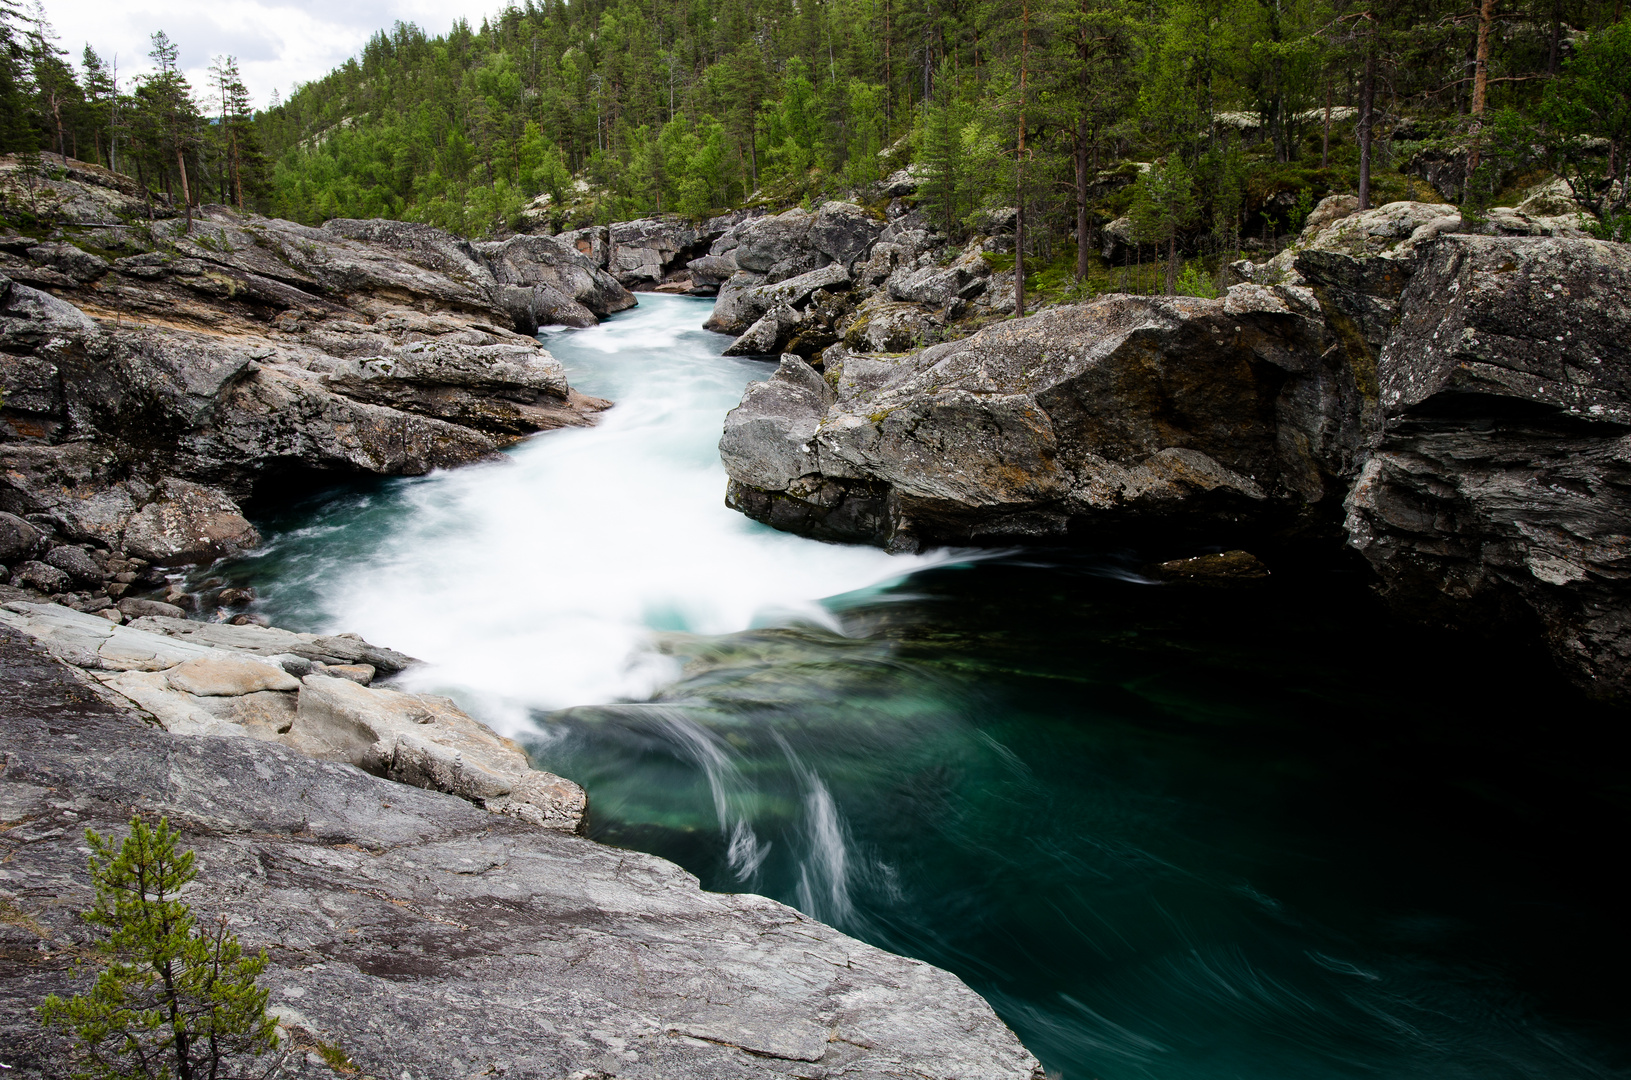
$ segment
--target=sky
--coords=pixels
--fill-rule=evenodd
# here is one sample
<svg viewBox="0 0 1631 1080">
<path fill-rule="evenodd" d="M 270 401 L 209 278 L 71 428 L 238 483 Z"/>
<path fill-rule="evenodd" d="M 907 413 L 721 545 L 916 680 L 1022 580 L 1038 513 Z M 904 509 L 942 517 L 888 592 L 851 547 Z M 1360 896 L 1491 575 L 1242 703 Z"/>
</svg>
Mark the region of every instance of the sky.
<svg viewBox="0 0 1631 1080">
<path fill-rule="evenodd" d="M 147 56 L 152 32 L 163 29 L 180 49 L 180 63 L 201 98 L 207 85 L 207 69 L 215 55 L 235 55 L 256 107 L 266 107 L 274 88 L 285 98 L 294 84 L 319 78 L 358 52 L 376 30 L 387 29 L 397 21 L 415 23 L 433 35 L 445 33 L 461 15 L 475 25 L 505 6 L 504 0 L 74 0 L 45 0 L 45 12 L 76 65 L 87 42 L 110 64 L 117 55 L 121 90 L 129 90 L 131 77 L 152 69 Z"/>
</svg>

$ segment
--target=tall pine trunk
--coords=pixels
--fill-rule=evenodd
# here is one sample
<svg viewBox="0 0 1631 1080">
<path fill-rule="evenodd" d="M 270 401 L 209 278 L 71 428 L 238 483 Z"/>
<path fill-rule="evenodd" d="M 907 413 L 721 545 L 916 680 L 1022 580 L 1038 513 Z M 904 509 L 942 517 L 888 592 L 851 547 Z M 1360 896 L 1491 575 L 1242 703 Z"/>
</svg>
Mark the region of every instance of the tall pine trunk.
<svg viewBox="0 0 1631 1080">
<path fill-rule="evenodd" d="M 1178 255 L 1176 243 L 1176 230 L 1169 238 L 1169 248 L 1165 279 L 1165 294 L 1169 296 L 1176 295 L 1176 291 L 1178 260 Z"/>
<path fill-rule="evenodd" d="M 182 199 L 185 210 L 185 232 L 190 233 L 192 222 L 192 206 L 185 162 L 183 152 L 178 141 L 176 148 L 176 154 L 180 179 Z"/>
<path fill-rule="evenodd" d="M 1024 278 L 1025 218 L 1024 177 L 1026 121 L 1026 99 L 1029 23 L 1028 1 L 1022 5 L 1022 40 L 1020 81 L 1018 139 L 1016 159 L 1016 195 L 1014 291 L 1016 317 L 1023 317 L 1025 313 Z"/>
<path fill-rule="evenodd" d="M 1376 31 L 1373 25 L 1366 50 L 1361 90 L 1358 129 L 1359 155 L 1358 210 L 1370 209 L 1371 147 L 1374 118 L 1374 102 L 1377 60 Z"/>
<path fill-rule="evenodd" d="M 1481 129 L 1487 100 L 1488 66 L 1490 47 L 1490 34 L 1495 6 L 1495 0 L 1481 0 L 1474 70 L 1471 112 L 1471 136 L 1472 140 L 1467 167 L 1467 184 L 1470 189 L 1472 177 L 1480 162 L 1481 148 Z"/>
<path fill-rule="evenodd" d="M 1076 212 L 1076 237 L 1077 241 L 1076 278 L 1078 282 L 1085 281 L 1088 273 L 1090 240 L 1089 229 L 1088 198 L 1089 182 L 1088 178 L 1087 121 L 1083 118 L 1078 120 L 1075 148 Z"/>
</svg>

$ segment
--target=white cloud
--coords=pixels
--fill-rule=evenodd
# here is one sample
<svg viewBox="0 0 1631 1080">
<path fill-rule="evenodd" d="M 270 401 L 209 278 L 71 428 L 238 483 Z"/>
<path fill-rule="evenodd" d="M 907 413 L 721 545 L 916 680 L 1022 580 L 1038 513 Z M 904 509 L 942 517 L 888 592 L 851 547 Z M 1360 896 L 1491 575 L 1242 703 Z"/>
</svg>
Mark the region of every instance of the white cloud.
<svg viewBox="0 0 1631 1080">
<path fill-rule="evenodd" d="M 163 29 L 179 47 L 181 66 L 203 98 L 211 59 L 217 55 L 235 55 L 257 106 L 265 106 L 274 87 L 285 98 L 293 85 L 321 77 L 359 51 L 373 33 L 399 21 L 416 23 L 432 35 L 445 33 L 459 16 L 475 24 L 506 6 L 502 0 L 264 0 L 47 0 L 46 12 L 76 64 L 86 43 L 110 63 L 117 57 L 121 87 L 129 87 L 129 78 L 152 68 L 147 56 L 152 32 Z"/>
</svg>

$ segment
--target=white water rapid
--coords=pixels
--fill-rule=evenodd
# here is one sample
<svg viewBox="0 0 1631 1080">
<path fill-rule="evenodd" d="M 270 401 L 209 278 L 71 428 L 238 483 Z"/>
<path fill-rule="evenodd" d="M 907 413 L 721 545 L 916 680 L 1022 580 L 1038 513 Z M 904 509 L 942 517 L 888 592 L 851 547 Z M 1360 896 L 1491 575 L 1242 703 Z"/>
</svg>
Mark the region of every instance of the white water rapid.
<svg viewBox="0 0 1631 1080">
<path fill-rule="evenodd" d="M 429 662 L 400 680 L 408 690 L 452 693 L 495 727 L 513 734 L 528 727 L 530 710 L 642 698 L 676 675 L 674 663 L 651 648 L 654 631 L 721 633 L 797 621 L 833 624 L 820 600 L 886 583 L 930 563 L 934 556 L 891 556 L 877 549 L 820 543 L 770 530 L 723 506 L 726 475 L 716 452 L 724 418 L 747 382 L 771 374 L 766 362 L 720 357 L 729 339 L 700 330 L 709 305 L 689 298 L 642 294 L 639 307 L 592 329 L 543 333 L 544 344 L 566 365 L 573 387 L 617 402 L 594 428 L 546 432 L 516 447 L 504 461 L 396 483 L 381 499 L 397 504 L 388 528 L 369 528 L 329 516 L 273 544 L 299 544 L 323 537 L 299 562 L 321 608 L 316 619 L 331 630 L 350 630 Z"/>
</svg>

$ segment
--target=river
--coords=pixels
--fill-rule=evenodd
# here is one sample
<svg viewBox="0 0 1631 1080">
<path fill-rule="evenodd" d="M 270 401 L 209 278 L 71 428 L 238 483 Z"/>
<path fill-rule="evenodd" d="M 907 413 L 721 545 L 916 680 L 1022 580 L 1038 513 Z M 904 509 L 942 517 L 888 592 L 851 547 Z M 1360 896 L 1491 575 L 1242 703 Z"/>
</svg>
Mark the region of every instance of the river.
<svg viewBox="0 0 1631 1080">
<path fill-rule="evenodd" d="M 1259 587 L 1173 588 L 1144 580 L 1138 552 L 1046 549 L 898 556 L 782 535 L 726 510 L 716 444 L 724 415 L 767 364 L 718 356 L 728 339 L 700 331 L 707 301 L 643 295 L 639 307 L 590 330 L 542 334 L 577 388 L 618 402 L 596 428 L 547 433 L 517 446 L 503 463 L 321 492 L 263 515 L 264 548 L 210 574 L 260 591 L 259 610 L 291 629 L 350 630 L 430 662 L 403 677 L 408 689 L 447 693 L 590 792 L 592 837 L 677 860 L 713 889 L 769 894 L 875 944 L 952 969 L 982 993 L 1051 1071 L 1070 1080 L 1379 1077 L 1577 1078 L 1631 1075 L 1625 904 L 1615 868 L 1624 862 L 1628 802 L 1617 721 L 1559 689 L 1541 655 L 1401 628 L 1375 606 L 1357 567 L 1281 572 Z"/>
</svg>

